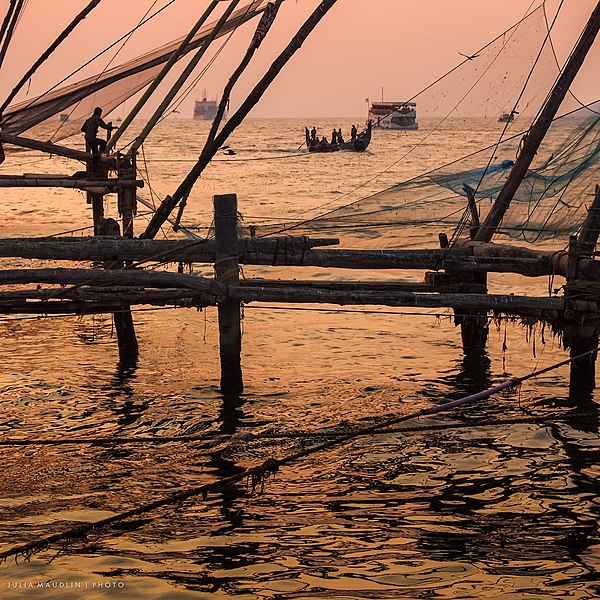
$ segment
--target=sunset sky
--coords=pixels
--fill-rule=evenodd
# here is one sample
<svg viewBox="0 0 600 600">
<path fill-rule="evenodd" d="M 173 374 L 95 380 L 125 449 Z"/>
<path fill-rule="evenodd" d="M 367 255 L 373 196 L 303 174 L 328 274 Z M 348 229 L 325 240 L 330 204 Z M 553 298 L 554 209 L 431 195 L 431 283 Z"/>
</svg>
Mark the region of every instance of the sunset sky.
<svg viewBox="0 0 600 600">
<path fill-rule="evenodd" d="M 498 2 L 475 0 L 406 0 L 339 0 L 273 84 L 251 115 L 257 117 L 281 117 L 356 116 L 366 114 L 365 99 L 381 99 L 400 100 L 409 98 L 462 60 L 460 53 L 473 53 L 522 18 L 529 8 L 540 5 L 540 0 L 505 0 Z M 63 77 L 137 23 L 149 9 L 155 10 L 168 4 L 168 0 L 123 2 L 115 0 L 104 0 L 32 80 L 26 91 L 29 98 Z M 16 80 L 76 14 L 88 4 L 88 0 L 29 0 L 25 14 L 18 26 L 4 64 L 0 91 L 4 97 Z M 176 0 L 162 15 L 134 35 L 115 57 L 116 49 L 101 59 L 94 68 L 83 71 L 85 75 L 102 70 L 110 60 L 113 66 L 184 34 L 208 5 L 208 0 Z M 270 35 L 232 97 L 232 107 L 239 103 L 316 6 L 320 0 L 286 0 Z M 256 25 L 256 19 L 241 28 L 227 43 L 214 64 L 178 109 L 181 116 L 191 116 L 194 100 L 206 89 L 209 97 L 216 98 L 245 50 Z M 559 61 L 565 60 L 598 0 L 565 0 L 553 37 Z M 600 62 L 600 40 L 597 41 L 573 87 L 580 100 L 587 103 L 600 99 L 600 79 L 597 75 Z M 547 0 L 548 19 L 553 18 L 561 0 Z M 4 15 L 8 0 L 0 0 Z M 213 45 L 216 51 L 224 38 Z"/>
</svg>

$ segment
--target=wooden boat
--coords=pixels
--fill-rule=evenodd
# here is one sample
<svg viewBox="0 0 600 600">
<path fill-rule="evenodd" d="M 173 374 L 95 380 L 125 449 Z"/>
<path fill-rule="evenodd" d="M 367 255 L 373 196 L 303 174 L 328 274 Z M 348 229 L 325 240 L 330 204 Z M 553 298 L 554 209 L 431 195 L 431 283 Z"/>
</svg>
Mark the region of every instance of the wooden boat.
<svg viewBox="0 0 600 600">
<path fill-rule="evenodd" d="M 357 134 L 354 140 L 350 140 L 346 142 L 333 144 L 329 143 L 323 143 L 312 138 L 308 129 L 309 128 L 305 128 L 306 142 L 309 152 L 333 152 L 342 150 L 349 151 L 354 151 L 361 152 L 367 149 L 371 139 L 371 123 L 370 121 L 364 130 Z"/>
</svg>

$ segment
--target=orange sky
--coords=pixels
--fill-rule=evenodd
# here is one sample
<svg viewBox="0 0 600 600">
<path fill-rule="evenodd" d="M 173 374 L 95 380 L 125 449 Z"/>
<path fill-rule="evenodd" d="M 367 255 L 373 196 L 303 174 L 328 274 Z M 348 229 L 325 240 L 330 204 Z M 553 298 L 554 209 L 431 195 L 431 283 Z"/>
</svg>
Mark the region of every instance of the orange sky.
<svg viewBox="0 0 600 600">
<path fill-rule="evenodd" d="M 383 90 L 386 99 L 400 100 L 410 97 L 463 59 L 458 52 L 472 53 L 520 19 L 531 5 L 537 6 L 540 0 L 503 0 L 499 2 L 484 0 L 339 0 L 268 91 L 250 116 L 279 117 L 357 116 L 366 114 L 365 98 L 379 99 Z M 64 76 L 137 22 L 149 8 L 164 6 L 168 0 L 124 2 L 120 0 L 103 0 L 99 5 L 49 62 L 43 73 L 34 75 L 27 93 L 32 95 Z M 5 95 L 16 79 L 46 47 L 66 24 L 87 4 L 89 0 L 29 0 L 3 68 L 0 92 Z M 208 4 L 208 0 L 177 0 L 152 25 L 135 34 L 114 60 L 113 65 L 185 33 Z M 239 103 L 320 0 L 286 0 L 270 35 L 232 99 L 233 108 Z M 256 25 L 255 21 L 241 28 L 227 44 L 216 62 L 179 108 L 181 116 L 191 116 L 193 101 L 206 89 L 209 96 L 216 98 L 246 47 Z M 565 0 L 554 38 L 559 57 L 563 62 L 596 4 L 596 0 Z M 597 75 L 600 62 L 600 40 L 597 41 L 573 87 L 581 101 L 590 102 L 600 98 L 600 79 Z M 561 0 L 547 0 L 547 11 L 551 18 Z M 0 7 L 6 6 L 8 0 L 0 0 Z M 108 62 L 103 58 L 100 69 Z"/>
</svg>

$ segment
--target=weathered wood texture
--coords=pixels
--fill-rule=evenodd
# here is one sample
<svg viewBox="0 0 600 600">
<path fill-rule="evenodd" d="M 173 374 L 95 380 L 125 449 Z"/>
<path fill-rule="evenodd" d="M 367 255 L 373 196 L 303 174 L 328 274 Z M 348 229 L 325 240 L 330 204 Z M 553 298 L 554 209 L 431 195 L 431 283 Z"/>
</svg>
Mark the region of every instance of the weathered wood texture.
<svg viewBox="0 0 600 600">
<path fill-rule="evenodd" d="M 553 275 L 566 276 L 568 265 L 568 253 L 535 250 L 519 247 L 466 240 L 449 252 L 443 249 L 427 250 L 348 250 L 338 249 L 314 250 L 319 244 L 333 244 L 337 240 L 313 240 L 301 237 L 285 238 L 245 238 L 238 241 L 239 262 L 243 264 L 282 266 L 308 266 L 328 268 L 365 269 L 410 269 L 433 270 L 444 268 L 457 272 L 510 272 L 531 277 Z M 32 238 L 0 239 L 0 257 L 13 257 L 64 260 L 124 260 L 128 261 L 141 260 L 212 263 L 215 256 L 214 242 L 207 240 L 130 240 L 103 237 L 99 238 Z M 600 261 L 585 257 L 578 260 L 578 275 L 585 280 L 600 281 Z"/>
<path fill-rule="evenodd" d="M 227 286 L 229 290 L 233 287 L 239 287 L 239 266 L 237 249 L 238 243 L 237 228 L 238 224 L 237 207 L 237 196 L 233 194 L 214 196 L 215 234 L 215 273 L 218 282 Z M 240 394 L 243 390 L 243 383 L 241 365 L 241 310 L 240 299 L 227 296 L 218 305 L 219 336 L 221 369 L 220 387 L 223 394 Z"/>
<path fill-rule="evenodd" d="M 131 286 L 135 288 L 165 288 L 186 290 L 181 297 L 189 297 L 189 291 L 193 290 L 213 296 L 215 303 L 226 298 L 236 299 L 245 302 L 325 303 L 343 305 L 376 305 L 433 308 L 460 307 L 500 311 L 512 314 L 526 313 L 542 317 L 545 312 L 559 312 L 566 308 L 563 298 L 547 297 L 535 297 L 497 294 L 419 293 L 400 291 L 354 291 L 296 287 L 288 284 L 278 287 L 274 281 L 267 285 L 260 285 L 260 280 L 253 281 L 251 285 L 229 286 L 214 280 L 178 273 L 133 270 L 129 269 L 112 271 L 77 269 L 18 269 L 0 271 L 0 285 L 8 285 L 33 283 L 69 285 L 86 285 Z M 569 300 L 568 307 L 571 312 L 581 311 L 598 312 L 599 304 L 593 301 Z M 135 298 L 136 289 L 131 292 Z"/>
<path fill-rule="evenodd" d="M 35 187 L 55 187 L 86 190 L 97 190 L 103 193 L 110 193 L 118 190 L 122 188 L 142 188 L 144 184 L 143 180 L 133 180 L 94 178 L 68 177 L 68 175 L 53 177 L 30 175 L 24 176 L 0 176 L 0 188 L 7 187 L 32 188 Z"/>
</svg>

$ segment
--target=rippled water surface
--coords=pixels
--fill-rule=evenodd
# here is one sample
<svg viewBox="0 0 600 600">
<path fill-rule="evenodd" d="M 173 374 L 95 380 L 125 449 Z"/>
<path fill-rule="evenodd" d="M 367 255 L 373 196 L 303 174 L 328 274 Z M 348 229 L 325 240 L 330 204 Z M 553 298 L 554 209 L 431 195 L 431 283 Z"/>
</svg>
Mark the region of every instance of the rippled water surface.
<svg viewBox="0 0 600 600">
<path fill-rule="evenodd" d="M 594 598 L 599 596 L 598 480 L 600 447 L 597 405 L 593 393 L 569 392 L 569 369 L 565 365 L 478 405 L 411 421 L 383 434 L 362 436 L 284 464 L 275 475 L 259 482 L 242 479 L 207 495 L 170 503 L 68 543 L 57 542 L 26 560 L 9 560 L 0 566 L 0 598 L 277 598 L 281 599 L 330 598 L 337 600 L 403 598 Z M 1 550 L 148 504 L 181 490 L 224 480 L 271 457 L 285 458 L 381 416 L 403 415 L 467 395 L 563 360 L 567 355 L 549 331 L 500 320 L 491 325 L 487 354 L 464 355 L 450 312 L 360 307 L 249 304 L 244 311 L 243 336 L 244 395 L 224 398 L 219 392 L 217 309 L 140 310 L 133 313 L 141 352 L 137 368 L 120 367 L 110 316 L 37 318 L 14 316 L 0 318 L 2 350 L 0 440 L 50 440 L 67 443 L 0 445 L 3 476 L 0 486 Z M 230 140 L 236 156 L 218 155 L 193 193 L 185 216 L 189 223 L 210 224 L 212 194 L 237 193 L 243 219 L 295 219 L 355 197 L 381 189 L 495 141 L 498 123 L 455 120 L 405 156 L 428 129 L 407 133 L 377 132 L 365 154 L 307 155 L 300 151 L 305 122 L 250 120 Z M 2 192 L 1 237 L 51 235 L 91 225 L 91 209 L 78 191 L 32 190 Z M 144 150 L 150 181 L 141 192 L 150 202 L 172 192 L 194 163 L 209 125 L 182 119 L 164 122 Z M 79 167 L 25 153 L 9 157 L 1 172 L 71 172 Z M 244 276 L 338 279 L 348 276 L 340 270 L 244 268 Z M 544 294 L 549 281 L 490 275 L 490 290 Z M 435 248 L 439 230 L 423 228 L 406 233 L 408 245 Z M 352 273 L 353 278 L 422 278 L 422 273 Z M 43 266 L 45 262 L 5 258 L 2 267 Z M 326 132 L 335 125 L 350 129 L 351 120 L 316 122 Z M 107 214 L 116 217 L 116 199 L 107 199 Z M 140 207 L 137 232 L 144 228 L 145 210 Z M 210 265 L 196 265 L 195 272 L 211 275 Z M 165 439 L 183 435 L 194 438 L 186 442 Z"/>
</svg>

